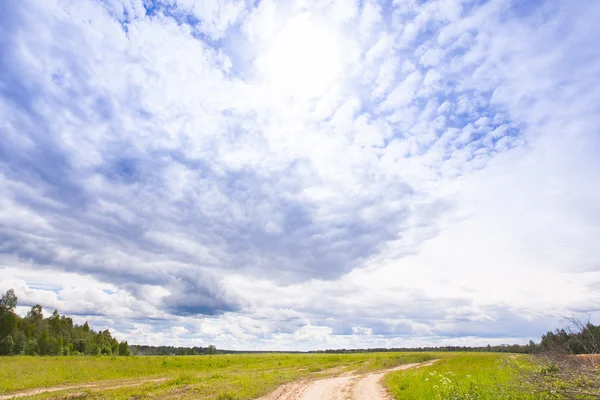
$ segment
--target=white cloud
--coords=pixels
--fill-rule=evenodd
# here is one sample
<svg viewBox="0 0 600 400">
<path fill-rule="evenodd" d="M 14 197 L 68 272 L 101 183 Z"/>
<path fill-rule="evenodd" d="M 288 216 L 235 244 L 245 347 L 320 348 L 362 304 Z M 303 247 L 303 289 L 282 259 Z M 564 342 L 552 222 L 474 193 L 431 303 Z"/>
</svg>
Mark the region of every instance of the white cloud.
<svg viewBox="0 0 600 400">
<path fill-rule="evenodd" d="M 334 0 L 332 5 L 332 9 L 331 13 L 334 20 L 338 22 L 346 22 L 353 19 L 357 14 L 359 9 L 357 0 Z"/>
<path fill-rule="evenodd" d="M 600 195 L 596 183 L 598 135 L 600 55 L 596 49 L 598 7 L 567 3 L 532 5 L 526 12 L 500 0 L 476 4 L 457 1 L 396 1 L 391 5 L 338 1 L 284 3 L 263 1 L 253 8 L 240 1 L 176 1 L 171 8 L 133 0 L 69 3 L 31 0 L 0 15 L 0 109 L 2 142 L 0 148 L 0 258 L 3 291 L 13 286 L 25 306 L 37 302 L 65 313 L 94 313 L 94 306 L 111 312 L 78 316 L 140 343 L 189 344 L 214 343 L 221 347 L 273 349 L 495 343 L 535 338 L 567 314 L 595 311 L 599 284 L 596 249 Z"/>
<path fill-rule="evenodd" d="M 386 99 L 382 102 L 381 106 L 384 111 L 388 111 L 406 107 L 411 104 L 415 96 L 415 94 L 422 81 L 422 74 L 416 70 L 410 74 L 389 93 Z"/>
<path fill-rule="evenodd" d="M 437 66 L 442 60 L 444 55 L 444 51 L 438 48 L 428 49 L 421 57 L 419 63 L 426 67 Z"/>
<path fill-rule="evenodd" d="M 362 7 L 358 29 L 363 40 L 367 40 L 371 36 L 373 31 L 376 27 L 382 20 L 381 12 L 381 8 L 379 4 L 374 1 L 368 0 L 363 3 L 363 7 Z"/>
</svg>

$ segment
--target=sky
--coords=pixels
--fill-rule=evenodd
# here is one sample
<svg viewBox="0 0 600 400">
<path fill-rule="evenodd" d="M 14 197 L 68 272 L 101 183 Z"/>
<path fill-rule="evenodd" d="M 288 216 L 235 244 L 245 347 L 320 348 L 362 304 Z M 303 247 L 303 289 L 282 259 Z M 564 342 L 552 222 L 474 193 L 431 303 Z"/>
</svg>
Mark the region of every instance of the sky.
<svg viewBox="0 0 600 400">
<path fill-rule="evenodd" d="M 131 343 L 257 350 L 291 350 L 525 343 L 574 316 L 600 316 L 600 46 L 600 2 L 593 0 L 289 0 L 22 0 L 0 2 L 0 291 L 15 289 L 21 315 L 38 302 L 49 314 L 55 309 Z"/>
</svg>

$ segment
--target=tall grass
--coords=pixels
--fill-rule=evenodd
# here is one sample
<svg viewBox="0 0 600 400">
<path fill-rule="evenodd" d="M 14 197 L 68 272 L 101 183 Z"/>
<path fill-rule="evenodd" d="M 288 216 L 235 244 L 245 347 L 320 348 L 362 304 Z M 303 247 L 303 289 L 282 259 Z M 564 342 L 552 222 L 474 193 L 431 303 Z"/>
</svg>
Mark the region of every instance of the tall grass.
<svg viewBox="0 0 600 400">
<path fill-rule="evenodd" d="M 462 354 L 441 354 L 442 359 L 430 367 L 426 368 L 391 373 L 385 377 L 385 383 L 388 388 L 395 398 L 407 400 L 427 399 L 450 400 L 526 400 L 540 398 L 516 390 L 512 384 L 515 380 L 514 371 L 506 366 L 504 362 L 504 357 L 523 357 L 512 355 L 502 355 L 494 353 L 480 353 Z"/>
</svg>

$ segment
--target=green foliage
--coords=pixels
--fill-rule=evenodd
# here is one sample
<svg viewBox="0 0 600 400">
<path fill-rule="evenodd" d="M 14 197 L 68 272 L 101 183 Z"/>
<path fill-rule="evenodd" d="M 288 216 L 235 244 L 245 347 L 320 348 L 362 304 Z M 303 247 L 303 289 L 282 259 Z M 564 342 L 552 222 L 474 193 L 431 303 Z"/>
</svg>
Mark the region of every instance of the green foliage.
<svg viewBox="0 0 600 400">
<path fill-rule="evenodd" d="M 37 355 L 38 353 L 38 344 L 36 339 L 32 338 L 33 339 L 27 339 L 24 346 L 23 353 L 26 355 Z"/>
<path fill-rule="evenodd" d="M 127 342 L 121 344 L 106 330 L 102 332 L 96 332 L 91 329 L 86 321 L 82 326 L 74 325 L 71 318 L 62 316 L 55 310 L 48 318 L 44 318 L 42 306 L 38 304 L 34 305 L 24 318 L 19 317 L 15 312 L 18 300 L 12 289 L 3 294 L 0 300 L 0 355 L 67 355 L 74 354 L 105 355 L 130 354 Z"/>
<path fill-rule="evenodd" d="M 426 399 L 449 400 L 524 400 L 541 398 L 517 390 L 512 383 L 515 381 L 514 371 L 504 365 L 504 357 L 528 357 L 526 356 L 507 356 L 486 353 L 446 354 L 431 367 L 393 373 L 386 376 L 385 383 L 395 398 L 409 400 Z"/>
<path fill-rule="evenodd" d="M 11 354 L 15 345 L 13 338 L 9 335 L 0 341 L 0 355 L 7 355 Z"/>
<path fill-rule="evenodd" d="M 0 308 L 12 311 L 16 308 L 18 299 L 16 295 L 15 294 L 13 289 L 9 289 L 1 298 L 0 301 Z"/>
<path fill-rule="evenodd" d="M 118 348 L 118 354 L 122 356 L 128 356 L 131 354 L 130 351 L 129 346 L 127 341 L 123 341 L 119 343 Z"/>
<path fill-rule="evenodd" d="M 14 311 L 16 307 L 17 303 L 17 298 L 13 290 L 9 289 L 0 299 L 0 339 L 4 338 L 10 334 L 17 325 L 19 319 Z"/>
<path fill-rule="evenodd" d="M 86 352 L 88 345 L 87 341 L 81 338 L 80 338 L 73 340 L 72 346 L 75 351 L 81 354 L 86 354 Z"/>
<path fill-rule="evenodd" d="M 234 351 L 225 351 L 217 349 L 213 345 L 205 347 L 184 347 L 162 346 L 134 345 L 130 345 L 131 355 L 189 355 L 214 354 L 237 353 Z"/>
<path fill-rule="evenodd" d="M 577 321 L 571 321 L 575 323 L 576 331 L 568 331 L 564 329 L 557 329 L 553 332 L 549 331 L 542 337 L 540 345 L 542 351 L 546 352 L 551 351 L 563 351 L 570 354 L 595 354 L 600 353 L 600 326 L 595 326 L 590 322 L 584 323 Z"/>
<path fill-rule="evenodd" d="M 540 365 L 539 365 L 536 372 L 543 376 L 557 374 L 555 373 L 559 372 L 559 366 L 555 363 L 552 362 Z"/>
<path fill-rule="evenodd" d="M 13 330 L 12 333 L 12 337 L 14 341 L 15 345 L 13 348 L 12 354 L 22 354 L 24 351 L 24 347 L 27 340 L 26 336 L 22 331 L 18 330 Z"/>
</svg>

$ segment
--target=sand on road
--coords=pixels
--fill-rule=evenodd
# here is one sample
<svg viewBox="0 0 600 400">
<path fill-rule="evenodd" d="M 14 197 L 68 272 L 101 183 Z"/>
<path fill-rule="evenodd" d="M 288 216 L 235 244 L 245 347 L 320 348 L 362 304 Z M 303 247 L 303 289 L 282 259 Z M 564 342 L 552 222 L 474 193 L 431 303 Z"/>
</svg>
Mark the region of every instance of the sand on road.
<svg viewBox="0 0 600 400">
<path fill-rule="evenodd" d="M 356 400 L 387 400 L 391 398 L 382 384 L 381 380 L 387 373 L 414 368 L 424 367 L 432 365 L 436 360 L 428 362 L 402 365 L 394 368 L 373 373 L 358 375 L 344 374 L 334 377 L 312 381 L 294 382 L 282 386 L 268 395 L 260 398 L 259 400 L 345 400 L 349 399 Z"/>
</svg>

